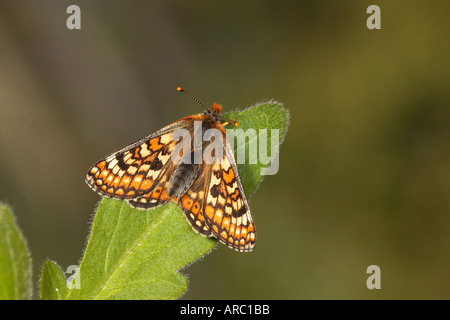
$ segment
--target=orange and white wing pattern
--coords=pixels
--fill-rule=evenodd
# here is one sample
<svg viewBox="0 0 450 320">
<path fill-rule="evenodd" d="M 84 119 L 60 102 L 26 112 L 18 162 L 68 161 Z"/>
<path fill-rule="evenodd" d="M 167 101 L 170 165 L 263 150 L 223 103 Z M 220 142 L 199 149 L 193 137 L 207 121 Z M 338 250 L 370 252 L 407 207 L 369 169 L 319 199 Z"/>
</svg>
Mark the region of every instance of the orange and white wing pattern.
<svg viewBox="0 0 450 320">
<path fill-rule="evenodd" d="M 172 140 L 173 131 L 177 128 L 185 126 L 185 123 L 174 123 L 112 154 L 101 160 L 91 167 L 86 176 L 86 182 L 92 189 L 101 195 L 112 198 L 123 199 L 129 200 L 130 205 L 142 208 L 148 208 L 156 206 L 170 199 L 165 193 L 167 186 L 167 178 L 173 170 L 173 164 L 171 160 L 171 154 L 177 143 L 177 141 Z"/>
<path fill-rule="evenodd" d="M 227 140 L 226 141 L 226 153 L 221 162 L 210 165 L 210 178 L 207 187 L 203 213 L 208 227 L 214 236 L 229 247 L 242 252 L 252 251 L 255 245 L 256 237 L 256 232 L 254 223 L 244 191 L 234 158 L 233 153 Z"/>
<path fill-rule="evenodd" d="M 103 196 L 125 200 L 133 207 L 144 209 L 156 207 L 171 200 L 177 201 L 194 231 L 204 236 L 213 236 L 231 248 L 243 252 L 252 251 L 255 245 L 256 237 L 255 227 L 236 164 L 233 153 L 224 128 L 220 121 L 221 105 L 214 104 L 212 109 L 208 109 L 202 114 L 185 117 L 114 153 L 99 161 L 90 168 L 86 176 L 86 182 L 95 191 Z M 176 155 L 179 135 L 173 133 L 178 129 L 186 129 L 191 135 L 196 134 L 195 121 L 202 122 L 201 135 L 208 129 L 217 129 L 221 131 L 224 155 L 219 155 L 220 159 L 211 164 L 204 161 L 200 163 L 179 164 L 172 161 L 172 154 Z M 194 159 L 194 143 L 191 139 L 190 157 Z M 203 152 L 208 144 L 203 144 Z"/>
<path fill-rule="evenodd" d="M 200 170 L 199 174 L 196 179 L 191 186 L 187 191 L 179 200 L 179 206 L 184 213 L 188 221 L 196 232 L 203 235 L 208 237 L 213 236 L 210 229 L 206 223 L 205 218 L 203 212 L 206 195 L 206 184 L 208 180 L 208 166 L 203 166 Z"/>
<path fill-rule="evenodd" d="M 171 198 L 167 192 L 169 184 L 168 177 L 170 177 L 170 172 L 174 170 L 173 164 L 169 165 L 169 163 L 163 170 L 156 181 L 154 183 L 155 187 L 149 192 L 145 194 L 131 199 L 127 199 L 127 202 L 133 207 L 140 209 L 146 209 L 158 206 L 168 202 Z"/>
</svg>

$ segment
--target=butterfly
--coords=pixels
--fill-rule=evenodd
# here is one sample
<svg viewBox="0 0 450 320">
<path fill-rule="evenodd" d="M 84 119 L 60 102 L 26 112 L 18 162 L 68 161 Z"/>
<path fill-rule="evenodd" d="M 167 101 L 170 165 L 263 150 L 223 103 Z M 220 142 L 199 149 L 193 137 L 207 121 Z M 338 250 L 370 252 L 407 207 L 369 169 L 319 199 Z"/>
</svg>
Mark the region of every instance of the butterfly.
<svg viewBox="0 0 450 320">
<path fill-rule="evenodd" d="M 130 206 L 141 209 L 150 209 L 172 201 L 177 202 L 194 231 L 204 236 L 214 237 L 227 246 L 241 252 L 252 251 L 255 245 L 256 237 L 255 226 L 239 174 L 231 145 L 228 139 L 224 126 L 233 122 L 237 126 L 236 120 L 221 123 L 222 106 L 214 102 L 211 109 L 205 108 L 203 113 L 185 117 L 115 152 L 94 164 L 89 170 L 86 176 L 86 183 L 96 192 L 105 197 L 126 200 Z M 213 138 L 199 140 L 198 137 L 205 137 L 210 130 L 216 133 Z M 184 92 L 201 104 L 199 101 L 179 86 L 176 90 Z"/>
</svg>

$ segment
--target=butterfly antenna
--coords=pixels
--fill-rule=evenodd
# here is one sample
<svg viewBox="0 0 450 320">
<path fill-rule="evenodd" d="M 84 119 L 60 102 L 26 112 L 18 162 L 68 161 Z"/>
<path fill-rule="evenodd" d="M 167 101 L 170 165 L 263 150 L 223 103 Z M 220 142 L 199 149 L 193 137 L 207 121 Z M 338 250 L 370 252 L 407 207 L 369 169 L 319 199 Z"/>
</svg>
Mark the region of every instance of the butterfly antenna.
<svg viewBox="0 0 450 320">
<path fill-rule="evenodd" d="M 186 94 L 193 100 L 199 104 L 206 110 L 208 109 L 203 103 L 194 96 L 184 89 L 180 87 L 177 87 L 177 91 L 182 92 Z"/>
</svg>

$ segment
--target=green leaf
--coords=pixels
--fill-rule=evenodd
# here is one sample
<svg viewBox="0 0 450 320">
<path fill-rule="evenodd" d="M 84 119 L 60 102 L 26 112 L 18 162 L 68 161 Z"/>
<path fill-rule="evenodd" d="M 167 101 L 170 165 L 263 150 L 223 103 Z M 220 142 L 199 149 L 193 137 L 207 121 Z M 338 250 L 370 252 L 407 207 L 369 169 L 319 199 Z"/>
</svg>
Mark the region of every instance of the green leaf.
<svg viewBox="0 0 450 320">
<path fill-rule="evenodd" d="M 194 232 L 176 203 L 170 203 L 151 210 L 140 210 L 132 208 L 124 201 L 104 198 L 97 209 L 88 243 L 81 263 L 72 284 L 79 288 L 62 289 L 64 277 L 57 266 L 48 261 L 44 267 L 41 282 L 41 297 L 52 299 L 174 299 L 180 297 L 187 289 L 187 280 L 178 271 L 210 251 L 215 245 L 217 240 L 200 236 Z M 239 113 L 230 113 L 224 117 L 235 117 L 239 120 L 239 129 L 279 129 L 281 132 L 279 141 L 283 140 L 288 122 L 288 114 L 280 104 L 275 102 L 268 102 L 250 108 Z M 252 165 L 238 165 L 244 187 L 249 194 L 255 190 L 261 179 L 261 170 L 265 165 L 258 162 Z M 250 143 L 254 137 L 245 143 Z"/>
<path fill-rule="evenodd" d="M 11 209 L 0 203 L 0 300 L 9 299 L 30 299 L 32 290 L 31 281 L 31 264 L 30 255 L 25 240 L 22 235 L 15 222 Z"/>
<path fill-rule="evenodd" d="M 216 240 L 202 237 L 194 233 L 175 203 L 171 203 L 152 210 L 143 211 L 131 208 L 125 201 L 104 198 L 100 204 L 94 219 L 91 233 L 84 257 L 78 270 L 80 289 L 70 289 L 65 299 L 176 299 L 186 290 L 187 282 L 185 278 L 176 271 L 202 256 L 214 247 Z"/>
<path fill-rule="evenodd" d="M 67 283 L 64 275 L 58 266 L 54 262 L 50 261 L 46 261 L 44 264 L 40 281 L 40 300 L 59 300 L 64 299 L 67 295 L 68 288 L 67 287 Z"/>
<path fill-rule="evenodd" d="M 264 174 L 276 174 L 277 170 L 277 163 L 276 159 L 270 163 L 268 160 L 272 158 L 279 152 L 278 148 L 283 141 L 286 134 L 289 123 L 289 113 L 280 102 L 272 101 L 268 101 L 248 108 L 241 112 L 236 112 L 228 113 L 223 116 L 229 119 L 236 118 L 240 126 L 232 128 L 227 126 L 227 133 L 235 133 L 229 136 L 229 140 L 234 144 L 234 152 L 240 176 L 247 196 L 249 197 L 256 190 L 262 179 Z M 265 159 L 260 156 L 265 154 L 259 147 L 267 143 L 267 152 L 265 153 L 268 159 Z M 239 137 L 245 136 L 245 143 L 239 143 Z M 245 161 L 239 161 L 241 155 L 245 155 Z M 252 164 L 249 154 L 255 155 Z M 264 140 L 264 129 L 267 133 L 267 138 Z M 263 172 L 268 166 L 270 170 Z"/>
</svg>

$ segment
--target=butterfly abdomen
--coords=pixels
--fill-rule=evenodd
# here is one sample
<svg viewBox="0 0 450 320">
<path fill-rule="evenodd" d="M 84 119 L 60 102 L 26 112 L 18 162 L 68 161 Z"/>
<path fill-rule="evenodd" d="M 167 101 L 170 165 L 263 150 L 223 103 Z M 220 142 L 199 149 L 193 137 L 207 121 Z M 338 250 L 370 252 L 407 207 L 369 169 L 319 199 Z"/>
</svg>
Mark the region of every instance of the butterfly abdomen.
<svg viewBox="0 0 450 320">
<path fill-rule="evenodd" d="M 167 194 L 172 197 L 179 198 L 188 190 L 194 181 L 197 176 L 198 170 L 198 164 L 179 164 L 170 178 L 169 185 L 167 190 Z"/>
</svg>

